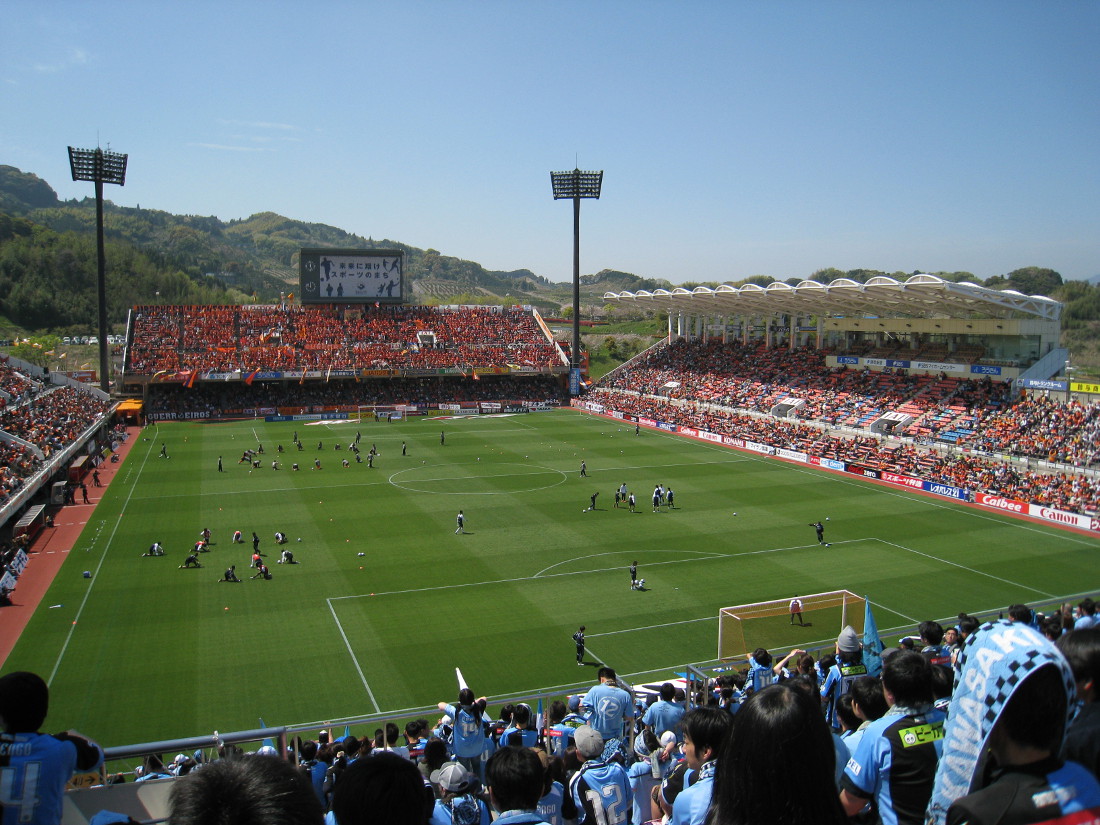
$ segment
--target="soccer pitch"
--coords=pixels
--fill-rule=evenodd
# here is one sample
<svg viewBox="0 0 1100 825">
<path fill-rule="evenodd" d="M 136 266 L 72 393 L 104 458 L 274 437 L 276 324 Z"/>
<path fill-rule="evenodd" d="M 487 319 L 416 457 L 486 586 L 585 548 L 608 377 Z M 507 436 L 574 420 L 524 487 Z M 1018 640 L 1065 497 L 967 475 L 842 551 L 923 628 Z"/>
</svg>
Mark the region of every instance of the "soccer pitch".
<svg viewBox="0 0 1100 825">
<path fill-rule="evenodd" d="M 177 423 L 146 427 L 3 669 L 37 671 L 52 684 L 49 729 L 76 728 L 108 746 L 255 727 L 259 723 L 293 725 L 422 708 L 456 696 L 456 666 L 476 692 L 499 698 L 548 690 L 567 693 L 593 684 L 595 668 L 577 668 L 571 634 L 586 625 L 590 662 L 603 661 L 632 681 L 660 678 L 716 656 L 718 610 L 725 606 L 845 589 L 870 598 L 883 636 L 909 634 L 919 621 L 1071 596 L 1098 588 L 1097 539 L 902 490 L 737 451 L 566 410 L 523 415 L 412 419 L 403 422 Z M 792 627 L 785 616 L 753 625 L 747 640 L 778 652 L 831 643 L 840 628 L 810 613 L 811 627 Z M 214 535 L 201 569 L 178 569 L 204 526 Z M 258 533 L 273 579 L 250 580 L 251 532 Z M 656 483 L 674 489 L 677 509 L 652 513 L 651 494 Z M 273 534 L 284 530 L 299 565 L 279 565 Z M 614 492 L 624 481 L 637 498 L 637 512 L 614 508 Z M 244 448 L 265 449 L 258 470 L 237 463 Z M 627 567 L 635 559 L 647 589 L 630 591 Z M 825 518 L 827 548 L 818 545 L 810 523 Z M 241 584 L 218 583 L 229 564 L 236 565 Z M 155 539 L 168 549 L 164 557 L 141 557 Z M 346 449 L 360 432 L 363 464 Z M 465 533 L 454 532 L 459 509 L 466 515 Z M 371 469 L 364 456 L 374 444 L 379 453 Z M 585 511 L 598 490 L 597 511 Z M 230 543 L 238 528 L 246 542 Z"/>
</svg>

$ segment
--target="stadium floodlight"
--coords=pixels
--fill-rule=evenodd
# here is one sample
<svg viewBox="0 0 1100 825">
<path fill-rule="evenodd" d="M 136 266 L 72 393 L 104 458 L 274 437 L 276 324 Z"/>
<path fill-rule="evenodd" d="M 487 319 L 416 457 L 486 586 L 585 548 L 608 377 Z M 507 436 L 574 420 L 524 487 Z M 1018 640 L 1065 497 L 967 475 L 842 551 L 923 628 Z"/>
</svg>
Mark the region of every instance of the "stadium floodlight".
<svg viewBox="0 0 1100 825">
<path fill-rule="evenodd" d="M 91 181 L 95 183 L 98 265 L 97 289 L 98 293 L 98 326 L 100 373 L 100 389 L 106 393 L 110 392 L 107 340 L 107 314 L 105 276 L 105 258 L 103 224 L 103 183 L 124 185 L 128 156 L 98 148 L 93 150 L 79 149 L 69 146 L 68 150 L 73 181 Z"/>
<path fill-rule="evenodd" d="M 580 202 L 582 198 L 590 198 L 599 199 L 602 187 L 603 171 L 582 171 L 576 168 L 572 171 L 558 172 L 551 172 L 553 195 L 554 199 L 572 199 L 574 206 L 573 292 L 573 336 L 570 361 L 570 391 L 573 396 L 579 394 L 580 358 L 580 248 L 579 244 L 580 224 Z"/>
</svg>

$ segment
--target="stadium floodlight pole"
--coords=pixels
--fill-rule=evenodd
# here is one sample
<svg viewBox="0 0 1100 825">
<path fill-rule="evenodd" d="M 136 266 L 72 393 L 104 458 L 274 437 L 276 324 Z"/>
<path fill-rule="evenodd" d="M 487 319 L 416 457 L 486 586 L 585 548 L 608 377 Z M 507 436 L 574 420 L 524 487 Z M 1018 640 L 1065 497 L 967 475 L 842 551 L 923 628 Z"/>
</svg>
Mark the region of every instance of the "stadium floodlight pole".
<svg viewBox="0 0 1100 825">
<path fill-rule="evenodd" d="M 553 195 L 554 199 L 572 199 L 574 207 L 573 291 L 573 337 L 570 362 L 570 391 L 572 395 L 579 395 L 580 367 L 580 249 L 579 243 L 580 225 L 580 202 L 582 198 L 600 199 L 603 171 L 582 171 L 576 168 L 572 171 L 558 172 L 551 172 Z"/>
<path fill-rule="evenodd" d="M 100 376 L 100 388 L 109 395 L 110 389 L 107 341 L 107 312 L 105 278 L 105 261 L 103 219 L 103 183 L 124 185 L 128 155 L 98 149 L 93 150 L 79 149 L 69 146 L 68 150 L 73 181 L 93 181 L 95 185 L 97 232 L 98 270 L 97 284 L 98 296 L 98 325 Z"/>
</svg>

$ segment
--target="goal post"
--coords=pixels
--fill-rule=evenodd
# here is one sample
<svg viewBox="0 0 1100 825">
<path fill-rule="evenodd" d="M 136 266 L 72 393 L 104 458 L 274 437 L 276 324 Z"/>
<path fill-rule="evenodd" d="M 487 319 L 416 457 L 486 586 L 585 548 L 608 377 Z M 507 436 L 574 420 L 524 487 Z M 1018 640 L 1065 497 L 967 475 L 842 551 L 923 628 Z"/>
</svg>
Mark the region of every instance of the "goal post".
<svg viewBox="0 0 1100 825">
<path fill-rule="evenodd" d="M 848 624 L 862 637 L 866 602 L 864 598 L 846 590 L 840 590 L 721 608 L 719 615 L 718 644 L 718 660 L 725 661 L 745 657 L 752 649 L 786 644 L 790 633 L 783 630 L 790 627 L 791 601 L 796 598 L 802 603 L 801 611 L 803 620 L 827 631 L 829 635 L 838 634 Z"/>
</svg>

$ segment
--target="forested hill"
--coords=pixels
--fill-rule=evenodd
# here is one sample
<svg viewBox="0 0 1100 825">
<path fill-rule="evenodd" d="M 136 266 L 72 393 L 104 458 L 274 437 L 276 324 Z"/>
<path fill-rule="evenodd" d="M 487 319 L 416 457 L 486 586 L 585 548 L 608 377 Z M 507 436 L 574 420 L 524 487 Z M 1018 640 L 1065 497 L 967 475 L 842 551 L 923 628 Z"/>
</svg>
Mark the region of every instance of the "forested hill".
<svg viewBox="0 0 1100 825">
<path fill-rule="evenodd" d="M 570 284 L 556 284 L 525 269 L 510 272 L 488 271 L 480 264 L 394 241 L 368 239 L 329 225 L 293 220 L 268 211 L 228 223 L 212 216 L 177 215 L 155 209 L 120 207 L 105 201 L 109 323 L 121 324 L 129 307 L 136 303 L 216 304 L 274 300 L 297 289 L 297 254 L 302 247 L 403 249 L 415 300 L 427 303 L 478 302 L 528 302 L 553 315 L 572 303 Z M 0 324 L 12 330 L 92 333 L 96 324 L 95 199 L 61 201 L 47 181 L 11 166 L 0 165 Z M 967 272 L 933 273 L 948 280 L 977 282 L 989 287 L 1050 296 L 1064 303 L 1064 341 L 1079 364 L 1100 367 L 1100 282 L 1064 282 L 1060 274 L 1048 268 L 1028 266 L 983 280 Z M 669 281 L 612 270 L 581 276 L 581 291 L 586 310 L 599 307 L 604 292 L 673 287 Z M 912 273 L 824 268 L 803 277 L 825 283 L 843 277 L 862 283 L 881 274 L 903 279 Z M 733 284 L 774 282 L 772 276 L 758 275 Z"/>
<path fill-rule="evenodd" d="M 122 321 L 127 307 L 139 302 L 218 303 L 273 300 L 297 288 L 297 254 L 302 247 L 372 248 L 402 249 L 406 255 L 406 273 L 413 284 L 424 283 L 424 299 L 514 300 L 558 308 L 568 285 L 556 285 L 526 269 L 509 272 L 489 271 L 476 263 L 394 241 L 365 238 L 328 225 L 298 221 L 268 212 L 229 222 L 208 216 L 176 215 L 155 209 L 119 207 L 108 201 L 104 204 L 110 322 Z M 10 166 L 0 166 L 0 314 L 28 329 L 64 329 L 75 325 L 95 323 L 95 199 L 62 201 L 43 179 Z"/>
</svg>

